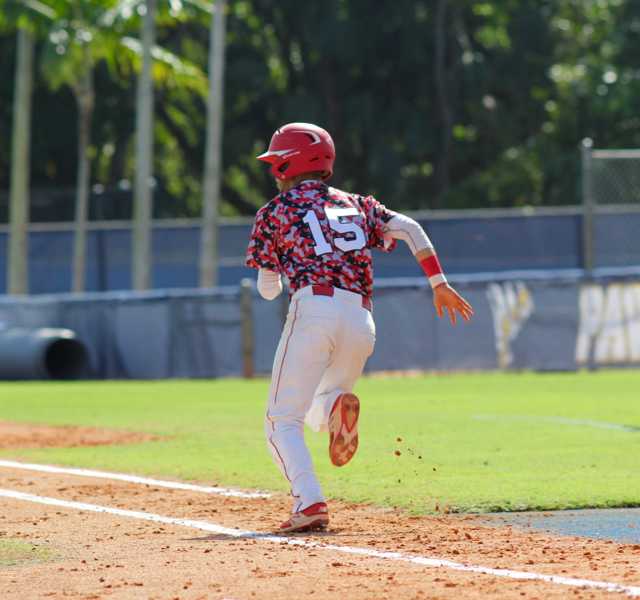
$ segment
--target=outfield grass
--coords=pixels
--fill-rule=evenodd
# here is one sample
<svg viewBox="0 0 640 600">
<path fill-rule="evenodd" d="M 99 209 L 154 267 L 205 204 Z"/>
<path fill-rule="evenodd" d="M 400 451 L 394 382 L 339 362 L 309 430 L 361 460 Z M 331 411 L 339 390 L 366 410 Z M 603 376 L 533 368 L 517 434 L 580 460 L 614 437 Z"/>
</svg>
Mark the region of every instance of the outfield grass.
<svg viewBox="0 0 640 600">
<path fill-rule="evenodd" d="M 404 507 L 417 512 L 433 512 L 436 505 L 458 511 L 543 509 L 640 505 L 640 371 L 612 371 L 596 373 L 560 374 L 474 374 L 361 380 L 356 391 L 362 399 L 361 448 L 352 463 L 340 470 L 330 465 L 326 454 L 327 434 L 306 433 L 327 496 Z M 103 426 L 149 432 L 166 436 L 160 441 L 130 446 L 0 451 L 0 456 L 210 482 L 252 488 L 283 490 L 287 489 L 266 448 L 262 427 L 267 380 L 53 383 L 0 383 L 0 419 L 36 423 Z"/>
<path fill-rule="evenodd" d="M 48 561 L 54 559 L 54 554 L 50 549 L 19 540 L 7 539 L 0 538 L 0 568 L 5 567 L 20 565 L 27 563 Z"/>
</svg>

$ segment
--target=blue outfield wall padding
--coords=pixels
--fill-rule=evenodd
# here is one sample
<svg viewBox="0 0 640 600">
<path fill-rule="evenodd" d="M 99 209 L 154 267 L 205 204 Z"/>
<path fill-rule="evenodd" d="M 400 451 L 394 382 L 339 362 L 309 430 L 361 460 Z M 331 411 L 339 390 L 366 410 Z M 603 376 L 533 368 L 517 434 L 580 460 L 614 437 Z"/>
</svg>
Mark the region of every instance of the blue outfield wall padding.
<svg viewBox="0 0 640 600">
<path fill-rule="evenodd" d="M 613 267 L 626 266 L 634 264 L 640 264 L 640 215 L 622 214 L 601 214 L 594 221 L 594 231 L 595 265 L 599 267 Z"/>
<path fill-rule="evenodd" d="M 171 288 L 193 288 L 198 286 L 198 264 L 200 237 L 200 228 L 168 228 L 156 229 L 153 233 L 152 255 L 153 259 L 153 287 L 158 289 Z"/>
<path fill-rule="evenodd" d="M 582 218 L 576 214 L 495 217 L 464 217 L 421 221 L 435 244 L 446 272 L 452 274 L 498 273 L 505 271 L 564 271 L 580 269 L 582 262 Z M 195 225 L 165 226 L 155 226 L 152 237 L 152 283 L 156 289 L 195 287 L 198 282 L 200 228 Z M 90 291 L 131 290 L 131 230 L 120 225 L 109 228 L 91 229 L 88 233 L 86 259 L 86 289 Z M 72 230 L 54 231 L 48 229 L 33 231 L 29 234 L 29 292 L 33 294 L 63 293 L 71 290 L 73 238 Z M 640 265 L 640 212 L 622 214 L 598 214 L 594 221 L 594 248 L 597 269 Z M 221 285 L 235 285 L 244 277 L 255 277 L 254 273 L 244 267 L 244 255 L 250 231 L 249 223 L 222 225 L 219 237 L 219 281 Z M 393 253 L 375 253 L 376 278 L 419 277 L 420 271 L 406 246 L 401 242 Z M 6 292 L 8 253 L 8 234 L 0 231 L 0 294 Z"/>
<path fill-rule="evenodd" d="M 63 293 L 71 289 L 72 269 L 71 259 L 72 255 L 73 237 L 67 232 L 37 232 L 30 232 L 28 237 L 29 251 L 29 292 L 34 294 L 51 293 Z"/>
<path fill-rule="evenodd" d="M 8 261 L 8 235 L 0 232 L 0 295 L 5 294 L 7 290 L 7 277 L 8 273 L 7 269 Z"/>
<path fill-rule="evenodd" d="M 105 229 L 89 231 L 87 243 L 86 290 L 93 291 L 126 290 L 131 289 L 131 234 L 129 230 Z"/>
<path fill-rule="evenodd" d="M 447 219 L 421 223 L 427 230 L 439 253 L 447 263 L 447 271 L 455 273 L 525 269 L 576 268 L 580 266 L 581 220 L 578 215 L 558 215 L 556 216 L 504 217 L 497 219 Z"/>
</svg>

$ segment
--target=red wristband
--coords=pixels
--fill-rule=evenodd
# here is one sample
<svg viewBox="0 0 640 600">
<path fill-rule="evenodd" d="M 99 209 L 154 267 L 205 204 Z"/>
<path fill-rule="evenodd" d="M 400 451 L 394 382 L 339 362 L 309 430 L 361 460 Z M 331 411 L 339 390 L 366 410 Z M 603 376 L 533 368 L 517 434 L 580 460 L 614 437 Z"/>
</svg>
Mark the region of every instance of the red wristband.
<svg viewBox="0 0 640 600">
<path fill-rule="evenodd" d="M 437 256 L 434 254 L 422 260 L 421 259 L 420 264 L 425 274 L 430 278 L 443 272 Z"/>
<path fill-rule="evenodd" d="M 421 259 L 420 264 L 424 272 L 429 279 L 430 284 L 432 288 L 447 282 L 446 278 L 443 273 L 442 268 L 436 255 L 434 254 L 422 260 Z"/>
</svg>

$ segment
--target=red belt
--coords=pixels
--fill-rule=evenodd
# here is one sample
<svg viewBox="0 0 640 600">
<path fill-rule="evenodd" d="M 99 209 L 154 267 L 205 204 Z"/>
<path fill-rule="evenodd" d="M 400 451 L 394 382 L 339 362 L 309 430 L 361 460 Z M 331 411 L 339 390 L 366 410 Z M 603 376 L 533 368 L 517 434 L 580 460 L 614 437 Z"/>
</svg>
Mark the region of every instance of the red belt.
<svg viewBox="0 0 640 600">
<path fill-rule="evenodd" d="M 312 285 L 312 291 L 313 295 L 325 296 L 334 297 L 334 287 L 329 285 L 323 284 Z M 361 295 L 362 301 L 362 306 L 369 311 L 372 312 L 372 303 L 370 298 Z"/>
</svg>

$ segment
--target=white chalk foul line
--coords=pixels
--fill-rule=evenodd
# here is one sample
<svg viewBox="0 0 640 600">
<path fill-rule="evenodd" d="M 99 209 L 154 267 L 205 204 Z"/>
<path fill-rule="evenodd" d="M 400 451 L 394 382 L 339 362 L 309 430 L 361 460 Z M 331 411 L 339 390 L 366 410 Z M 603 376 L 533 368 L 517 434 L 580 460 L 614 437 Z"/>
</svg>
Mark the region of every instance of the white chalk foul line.
<svg viewBox="0 0 640 600">
<path fill-rule="evenodd" d="M 214 486 L 202 486 L 180 482 L 166 481 L 132 475 L 76 468 L 66 468 L 46 465 L 25 463 L 5 460 L 0 460 L 0 467 L 23 470 L 30 470 L 40 472 L 58 474 L 66 474 L 85 477 L 120 481 L 157 487 L 188 491 L 232 497 L 245 498 L 270 498 L 271 494 L 259 492 L 246 492 Z"/>
<path fill-rule="evenodd" d="M 227 528 L 210 522 L 177 518 L 149 513 L 39 496 L 0 488 L 0 497 L 8 498 L 41 504 L 98 513 L 104 513 L 129 518 L 185 527 L 237 538 L 249 538 L 275 543 L 337 552 L 384 560 L 402 562 L 466 572 L 477 573 L 512 579 L 539 581 L 568 586 L 594 589 L 623 594 L 630 597 L 640 597 L 640 586 L 630 586 L 614 583 L 511 570 L 468 565 L 447 560 L 388 551 L 382 551 L 363 548 L 321 543 L 309 540 Z"/>
<path fill-rule="evenodd" d="M 471 418 L 478 420 L 521 422 L 537 423 L 544 423 L 573 426 L 586 427 L 635 433 L 639 432 L 640 428 L 635 426 L 583 419 L 577 419 L 554 416 L 537 416 L 515 415 L 475 415 Z"/>
</svg>

